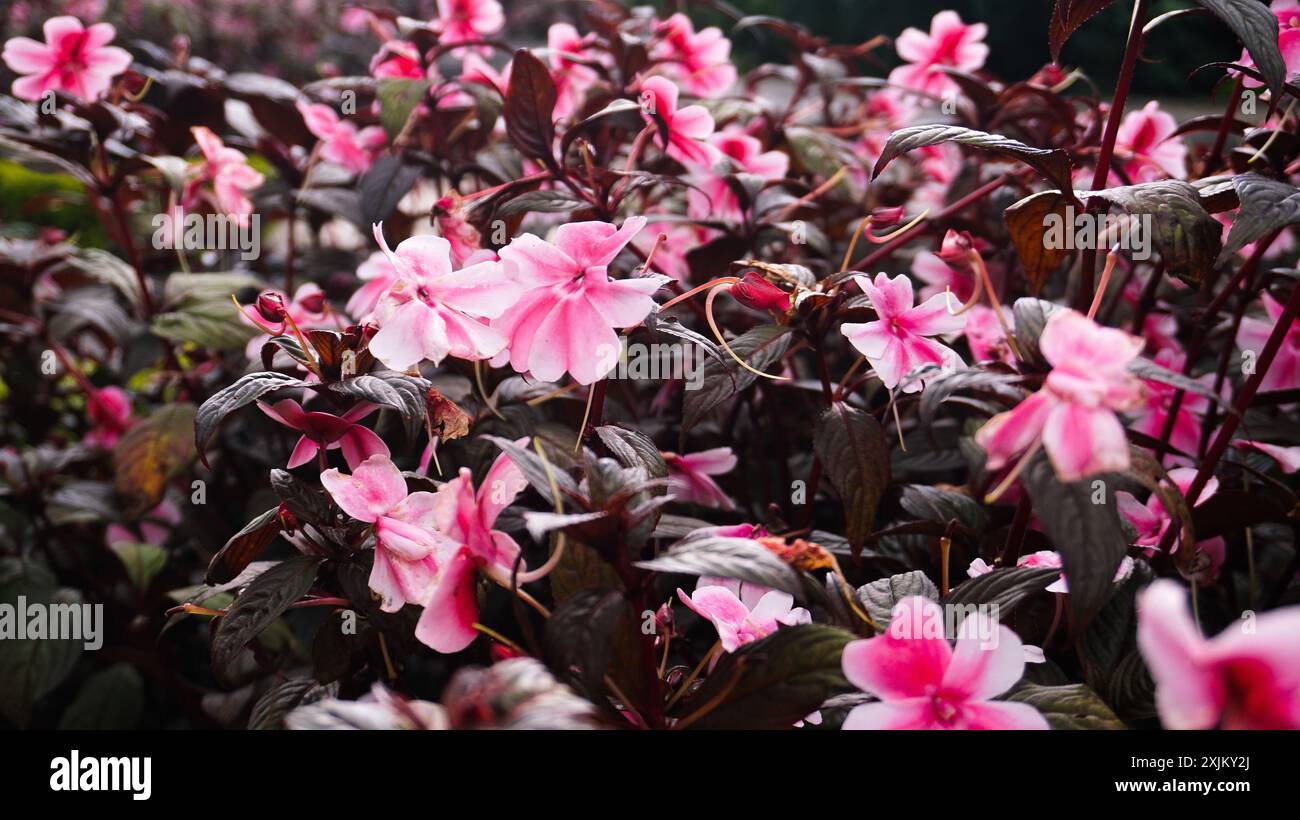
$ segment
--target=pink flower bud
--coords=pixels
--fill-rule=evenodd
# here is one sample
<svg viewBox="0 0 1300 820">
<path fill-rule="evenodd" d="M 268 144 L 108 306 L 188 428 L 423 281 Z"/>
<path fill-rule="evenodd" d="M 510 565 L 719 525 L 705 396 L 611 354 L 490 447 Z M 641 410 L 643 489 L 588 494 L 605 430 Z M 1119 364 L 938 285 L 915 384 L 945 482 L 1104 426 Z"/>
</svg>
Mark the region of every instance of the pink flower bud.
<svg viewBox="0 0 1300 820">
<path fill-rule="evenodd" d="M 769 310 L 787 311 L 790 307 L 790 298 L 789 294 L 757 274 L 750 271 L 737 283 L 732 286 L 731 295 L 744 306 L 760 311 Z"/>
<path fill-rule="evenodd" d="M 258 314 L 268 322 L 283 323 L 287 316 L 283 299 L 279 294 L 272 291 L 263 291 L 258 297 L 255 304 Z"/>
</svg>

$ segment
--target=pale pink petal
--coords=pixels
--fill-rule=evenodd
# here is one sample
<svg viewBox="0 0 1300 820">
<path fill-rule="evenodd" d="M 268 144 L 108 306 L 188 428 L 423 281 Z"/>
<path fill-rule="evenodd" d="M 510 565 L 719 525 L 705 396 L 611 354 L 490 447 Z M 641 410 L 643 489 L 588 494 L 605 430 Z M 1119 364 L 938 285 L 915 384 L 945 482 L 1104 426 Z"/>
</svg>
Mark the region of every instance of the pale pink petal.
<svg viewBox="0 0 1300 820">
<path fill-rule="evenodd" d="M 1114 412 L 1104 407 L 1091 408 L 1064 402 L 1056 405 L 1048 415 L 1043 432 L 1044 447 L 1060 480 L 1069 483 L 1100 472 L 1125 471 L 1130 465 L 1129 445 L 1122 425 Z"/>
<path fill-rule="evenodd" d="M 952 650 L 942 633 L 943 611 L 935 602 L 916 596 L 911 596 L 896 604 L 890 625 L 882 636 L 850 642 L 843 651 L 842 664 L 844 674 L 850 682 L 863 691 L 885 700 L 894 700 L 931 695 L 942 681 L 952 657 Z M 939 625 L 938 634 L 932 634 L 925 626 Z"/>
<path fill-rule="evenodd" d="M 925 730 L 941 728 L 936 719 L 932 702 L 928 697 L 916 697 L 858 705 L 846 717 L 842 727 L 846 730 Z"/>
<path fill-rule="evenodd" d="M 1160 578 L 1139 593 L 1137 640 L 1143 657 L 1156 685 L 1156 700 L 1162 724 L 1171 729 L 1207 729 L 1216 726 L 1226 699 L 1222 681 L 1205 664 L 1205 642 L 1192 618 L 1184 589 L 1175 582 Z"/>
<path fill-rule="evenodd" d="M 1005 626 L 1000 626 L 986 612 L 978 611 L 962 620 L 952 658 L 940 688 L 946 694 L 960 695 L 963 700 L 987 700 L 1008 690 L 1022 677 L 1024 665 L 1022 643 L 1018 635 Z"/>
<path fill-rule="evenodd" d="M 321 474 L 321 482 L 345 513 L 358 520 L 366 522 L 374 522 L 406 497 L 406 484 L 399 469 L 386 457 L 377 455 L 368 459 L 349 476 L 341 474 L 337 469 L 327 470 Z"/>
<path fill-rule="evenodd" d="M 971 730 L 1048 730 L 1050 727 L 1045 717 L 1031 705 L 1024 703 L 984 701 L 986 702 L 967 702 L 958 707 L 957 720 L 952 728 Z"/>
</svg>

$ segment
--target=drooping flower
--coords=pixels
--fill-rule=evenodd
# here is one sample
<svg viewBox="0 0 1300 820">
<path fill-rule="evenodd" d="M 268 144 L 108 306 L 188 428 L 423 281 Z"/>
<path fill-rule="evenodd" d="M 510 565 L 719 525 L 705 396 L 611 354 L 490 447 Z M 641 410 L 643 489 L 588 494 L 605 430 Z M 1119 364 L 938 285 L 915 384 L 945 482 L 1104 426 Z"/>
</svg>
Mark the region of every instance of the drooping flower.
<svg viewBox="0 0 1300 820">
<path fill-rule="evenodd" d="M 1117 413 L 1138 407 L 1143 395 L 1141 382 L 1127 371 L 1129 363 L 1140 354 L 1144 342 L 1118 330 L 1102 327 L 1073 310 L 1062 309 L 1049 318 L 1039 340 L 1040 352 L 1053 367 L 1042 388 L 1012 409 L 991 418 L 976 434 L 976 441 L 988 453 L 987 470 L 997 470 L 1041 441 L 1060 481 L 1074 481 L 1099 472 L 1127 470 L 1129 463 L 1129 445 Z"/>
<path fill-rule="evenodd" d="M 736 70 L 730 61 L 731 43 L 718 27 L 708 27 L 695 32 L 692 21 L 685 14 L 677 13 L 657 25 L 657 32 L 660 38 L 651 51 L 651 59 L 659 63 L 655 68 L 698 97 L 713 98 L 726 93 L 736 81 Z"/>
<path fill-rule="evenodd" d="M 1015 566 L 1030 568 L 1063 568 L 1063 560 L 1060 554 L 1054 551 L 1039 551 L 1019 557 Z M 1132 574 L 1134 562 L 1131 557 L 1125 555 L 1116 571 L 1113 582 L 1118 583 L 1126 579 Z M 967 570 L 968 576 L 972 578 L 992 572 L 994 568 L 986 563 L 983 559 L 977 558 L 972 561 Z M 1069 593 L 1068 583 L 1063 573 L 1043 588 L 1048 592 Z"/>
<path fill-rule="evenodd" d="M 1265 392 L 1300 388 L 1300 321 L 1293 321 L 1259 386 L 1259 390 Z M 1236 337 L 1237 346 L 1243 351 L 1250 351 L 1257 357 L 1262 353 L 1273 330 L 1281 321 L 1285 307 L 1265 291 L 1262 299 L 1268 321 L 1244 316 Z"/>
<path fill-rule="evenodd" d="M 398 279 L 379 300 L 373 315 L 380 329 L 370 341 L 369 352 L 391 369 L 405 371 L 426 358 L 436 365 L 447 356 L 471 360 L 491 358 L 506 346 L 506 337 L 475 317 L 497 319 L 513 304 L 518 290 L 499 263 L 488 261 L 453 271 L 450 259 L 450 245 L 444 238 L 426 235 L 410 237 L 390 251 L 382 232 L 382 223 L 374 226 L 375 238 L 397 272 Z"/>
<path fill-rule="evenodd" d="M 1176 135 L 1177 123 L 1173 116 L 1160 110 L 1157 101 L 1150 101 L 1142 109 L 1128 113 L 1120 124 L 1115 143 L 1115 153 L 1122 160 L 1125 172 L 1133 184 L 1152 181 L 1168 176 L 1178 179 L 1185 178 L 1187 148 Z"/>
<path fill-rule="evenodd" d="M 529 373 L 543 381 L 556 381 L 566 371 L 581 384 L 591 384 L 606 375 L 617 363 L 620 346 L 615 330 L 636 325 L 655 307 L 651 297 L 667 279 L 656 275 L 614 281 L 608 277 L 608 266 L 645 224 L 645 217 L 629 217 L 620 228 L 598 221 L 565 224 L 558 228 L 553 245 L 529 233 L 515 238 L 499 253 L 509 277 L 525 290 L 516 303 L 493 322 L 493 328 L 509 339 L 510 364 L 519 373 Z"/>
<path fill-rule="evenodd" d="M 351 121 L 342 119 L 327 105 L 298 102 L 297 107 L 311 133 L 322 141 L 320 156 L 325 160 L 336 164 L 355 174 L 361 174 L 370 167 L 377 152 L 384 146 L 386 139 L 383 129 L 378 126 L 368 126 L 359 130 Z"/>
<path fill-rule="evenodd" d="M 494 528 L 497 517 L 526 485 L 523 475 L 504 453 L 495 460 L 476 493 L 470 470 L 462 468 L 458 477 L 440 487 L 432 504 L 431 521 L 442 536 L 455 546 L 440 558 L 439 572 L 415 631 L 418 640 L 438 652 L 457 652 L 469 645 L 477 634 L 472 625 L 479 619 L 474 585 L 480 570 L 507 584 L 519 552 L 519 546 L 509 535 Z"/>
<path fill-rule="evenodd" d="M 740 647 L 774 633 L 782 625 L 793 625 L 811 622 L 810 612 L 800 607 L 793 607 L 794 599 L 789 593 L 735 580 L 705 576 L 698 580 L 692 597 L 679 588 L 678 595 L 686 606 L 714 625 L 724 652 L 733 652 Z"/>
<path fill-rule="evenodd" d="M 1156 686 L 1156 704 L 1162 725 L 1171 729 L 1300 729 L 1300 629 L 1300 606 L 1266 612 L 1231 627 L 1209 640 L 1202 636 L 1190 610 L 1184 590 L 1173 580 L 1159 579 L 1141 592 L 1138 598 L 1138 645 Z"/>
<path fill-rule="evenodd" d="M 668 144 L 664 148 L 668 155 L 687 165 L 696 165 L 708 168 L 721 158 L 720 150 L 707 140 L 714 131 L 713 117 L 701 105 L 690 105 L 678 108 L 679 89 L 667 78 L 656 76 L 642 80 L 640 97 L 643 117 L 648 124 L 656 124 L 656 118 L 662 119 L 668 135 Z"/>
<path fill-rule="evenodd" d="M 121 388 L 114 386 L 108 386 L 99 389 L 87 398 L 87 412 L 93 426 L 82 439 L 87 446 L 108 449 L 114 448 L 121 436 L 130 425 L 131 421 L 132 406 L 130 396 Z"/>
<path fill-rule="evenodd" d="M 198 174 L 188 183 L 184 197 L 187 206 L 199 199 L 199 187 L 205 183 L 211 183 L 216 206 L 220 211 L 239 218 L 241 224 L 246 224 L 254 206 L 246 194 L 262 185 L 265 177 L 249 165 L 246 156 L 238 150 L 225 146 L 222 140 L 208 128 L 196 125 L 191 131 L 200 149 L 204 162 L 197 168 Z"/>
<path fill-rule="evenodd" d="M 126 71 L 133 61 L 130 53 L 121 48 L 107 45 L 115 38 L 116 30 L 110 23 L 98 23 L 86 27 L 74 16 L 56 16 L 43 23 L 44 43 L 25 37 L 15 37 L 6 42 L 1 56 L 8 67 L 21 76 L 13 82 L 12 94 L 19 99 L 36 101 L 49 91 L 62 92 L 86 102 L 95 101 L 107 92 L 114 77 Z"/>
<path fill-rule="evenodd" d="M 495 0 L 437 0 L 440 45 L 451 45 L 477 41 L 500 30 L 504 25 L 505 19 L 501 4 Z"/>
<path fill-rule="evenodd" d="M 929 34 L 913 27 L 906 28 L 895 40 L 896 51 L 906 64 L 893 69 L 889 76 L 889 83 L 935 95 L 939 95 L 957 88 L 956 83 L 941 71 L 938 67 L 948 67 L 967 72 L 975 71 L 983 66 L 990 48 L 982 42 L 987 33 L 987 26 L 983 23 L 964 24 L 956 11 L 946 10 L 936 13 L 931 21 Z"/>
<path fill-rule="evenodd" d="M 374 563 L 368 586 L 381 597 L 381 609 L 394 613 L 407 603 L 426 604 L 441 570 L 456 552 L 458 545 L 434 528 L 434 494 L 427 492 L 408 493 L 405 481 L 400 471 L 386 455 L 372 455 L 358 466 L 351 475 L 342 474 L 338 469 L 328 469 L 321 474 L 322 484 L 342 510 L 354 519 L 374 525 L 376 542 Z"/>
<path fill-rule="evenodd" d="M 941 605 L 919 596 L 910 596 L 896 604 L 890 626 L 882 636 L 850 642 L 843 651 L 842 668 L 850 683 L 880 700 L 855 707 L 842 724 L 844 729 L 1048 729 L 1046 719 L 1029 704 L 993 701 L 994 697 L 1010 689 L 1023 675 L 1025 656 L 1020 638 L 1007 627 L 995 624 L 983 610 L 963 619 L 954 648 L 943 635 L 924 629 L 912 629 L 911 624 L 944 623 Z"/>
<path fill-rule="evenodd" d="M 695 186 L 687 190 L 689 215 L 694 219 L 739 222 L 743 217 L 737 195 L 726 181 L 726 173 L 744 173 L 772 180 L 783 178 L 788 171 L 789 155 L 779 151 L 762 152 L 762 143 L 756 138 L 737 129 L 732 128 L 710 135 L 708 140 L 731 165 L 724 175 L 707 170 L 699 175 Z"/>
<path fill-rule="evenodd" d="M 960 332 L 965 322 L 964 315 L 954 315 L 946 296 L 938 294 L 915 306 L 911 281 L 904 274 L 893 278 L 882 272 L 873 280 L 863 274 L 854 277 L 879 317 L 873 322 L 843 324 L 841 330 L 853 345 L 870 363 L 885 386 L 891 389 L 899 385 L 907 374 L 923 366 L 934 365 L 947 369 L 961 367 L 961 357 L 950 348 L 928 337 Z M 903 392 L 918 392 L 924 387 L 923 380 L 914 380 L 903 386 Z"/>
<path fill-rule="evenodd" d="M 1284 473 L 1290 473 L 1300 471 L 1300 447 L 1290 447 L 1275 445 L 1257 441 L 1241 439 L 1232 440 L 1232 445 L 1240 449 L 1252 449 L 1264 454 L 1278 463 Z"/>
<path fill-rule="evenodd" d="M 1152 553 L 1159 547 L 1170 525 L 1178 527 L 1167 510 L 1158 494 L 1153 492 L 1144 506 L 1131 494 L 1125 491 L 1116 491 L 1116 502 L 1118 510 L 1133 527 L 1137 535 L 1134 544 Z M 1222 536 L 1196 542 L 1196 547 L 1211 560 L 1210 574 L 1221 565 L 1225 557 L 1226 545 Z M 1181 467 L 1169 471 L 1168 476 L 1181 494 L 1185 495 L 1195 476 L 1196 469 Z M 1219 487 L 1219 480 L 1211 476 L 1197 499 L 1196 506 L 1203 504 L 1215 494 Z M 1170 549 L 1171 554 L 1177 552 L 1181 544 L 1182 535 L 1180 531 Z"/>
<path fill-rule="evenodd" d="M 320 411 L 305 411 L 299 403 L 291 399 L 285 399 L 272 404 L 259 401 L 258 406 L 264 413 L 282 424 L 303 434 L 295 445 L 286 467 L 290 469 L 309 463 L 323 447 L 327 450 L 341 449 L 350 469 L 355 470 L 367 459 L 374 455 L 390 456 L 389 448 L 377 434 L 358 423 L 377 409 L 376 405 L 363 401 L 340 416 Z"/>
<path fill-rule="evenodd" d="M 669 472 L 669 491 L 676 500 L 727 510 L 735 509 L 735 504 L 710 476 L 729 473 L 737 465 L 737 458 L 730 447 L 720 447 L 693 453 L 680 455 L 668 452 L 663 453 Z"/>
</svg>

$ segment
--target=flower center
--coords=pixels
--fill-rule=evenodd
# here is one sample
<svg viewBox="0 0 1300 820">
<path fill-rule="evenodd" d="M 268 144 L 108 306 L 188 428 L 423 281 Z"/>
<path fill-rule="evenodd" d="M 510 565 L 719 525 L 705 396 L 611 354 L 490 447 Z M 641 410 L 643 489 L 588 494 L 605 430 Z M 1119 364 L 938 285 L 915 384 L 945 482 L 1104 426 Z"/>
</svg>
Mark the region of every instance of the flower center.
<svg viewBox="0 0 1300 820">
<path fill-rule="evenodd" d="M 945 724 L 951 724 L 957 716 L 958 710 L 957 706 L 941 694 L 935 694 L 931 698 L 933 712 L 937 720 Z"/>
</svg>

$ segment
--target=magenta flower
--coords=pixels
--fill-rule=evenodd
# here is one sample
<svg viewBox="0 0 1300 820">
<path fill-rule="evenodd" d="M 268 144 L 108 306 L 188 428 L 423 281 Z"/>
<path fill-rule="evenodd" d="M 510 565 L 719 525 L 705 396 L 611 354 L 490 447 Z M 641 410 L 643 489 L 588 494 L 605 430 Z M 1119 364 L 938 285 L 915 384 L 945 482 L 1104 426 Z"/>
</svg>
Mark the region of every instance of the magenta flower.
<svg viewBox="0 0 1300 820">
<path fill-rule="evenodd" d="M 1014 359 L 1003 326 L 1004 320 L 1007 328 L 1014 332 L 1014 315 L 1010 309 L 1002 306 L 1002 322 L 993 308 L 982 305 L 974 305 L 965 314 L 967 318 L 963 332 L 971 351 L 973 361 L 999 361 L 1011 363 Z"/>
<path fill-rule="evenodd" d="M 493 528 L 497 517 L 527 484 L 521 472 L 504 453 L 495 460 L 476 493 L 469 468 L 462 468 L 458 477 L 439 488 L 432 505 L 431 522 L 442 537 L 455 546 L 444 556 L 415 633 L 418 640 L 436 651 L 446 653 L 457 652 L 469 645 L 477 634 L 472 625 L 478 621 L 478 607 L 475 589 L 479 571 L 508 586 L 520 547 L 509 535 Z M 517 582 L 521 584 L 529 579 L 522 571 Z"/>
<path fill-rule="evenodd" d="M 906 28 L 895 40 L 896 51 L 906 64 L 893 69 L 889 76 L 889 83 L 935 95 L 957 90 L 956 83 L 937 68 L 942 66 L 970 72 L 982 67 L 989 53 L 989 47 L 982 42 L 987 33 L 987 26 L 983 23 L 964 24 L 956 11 L 947 10 L 936 13 L 932 19 L 929 34 L 913 27 Z"/>
<path fill-rule="evenodd" d="M 1041 442 L 1060 481 L 1074 481 L 1099 472 L 1127 470 L 1129 463 L 1129 445 L 1116 411 L 1131 410 L 1139 405 L 1143 396 L 1142 383 L 1128 372 L 1128 365 L 1141 352 L 1144 342 L 1118 330 L 1102 327 L 1073 310 L 1061 310 L 1050 318 L 1038 341 L 1042 355 L 1053 367 L 1041 389 L 1012 409 L 991 418 L 976 434 L 976 442 L 988 452 L 987 470 L 994 471 Z"/>
<path fill-rule="evenodd" d="M 374 405 L 363 401 L 340 416 L 318 411 L 305 411 L 295 400 L 285 399 L 273 404 L 257 401 L 258 406 L 264 413 L 285 426 L 303 433 L 292 452 L 287 465 L 290 469 L 309 463 L 323 447 L 327 450 L 341 449 L 349 468 L 355 471 L 364 461 L 375 455 L 390 456 L 389 448 L 377 434 L 358 423 L 378 408 Z"/>
<path fill-rule="evenodd" d="M 899 385 L 905 375 L 928 364 L 952 370 L 963 364 L 959 354 L 929 337 L 962 331 L 965 316 L 952 314 L 947 296 L 938 294 L 915 306 L 911 281 L 904 275 L 891 278 L 883 271 L 872 280 L 863 274 L 854 277 L 879 317 L 876 321 L 864 323 L 843 323 L 841 331 L 872 366 L 883 384 L 891 389 Z M 903 387 L 903 392 L 918 392 L 925 386 L 923 380 L 914 380 Z"/>
<path fill-rule="evenodd" d="M 1021 557 L 1017 561 L 1016 566 L 1028 568 L 1059 568 L 1063 566 L 1063 560 L 1060 554 L 1054 551 L 1038 551 Z M 1126 579 L 1132 574 L 1134 562 L 1131 557 L 1125 555 L 1116 571 L 1113 582 L 1118 583 Z M 968 577 L 972 578 L 992 572 L 994 568 L 986 563 L 983 559 L 977 558 L 971 562 L 967 570 Z M 1061 573 L 1059 577 L 1043 588 L 1048 592 L 1069 593 L 1068 585 L 1065 575 Z"/>
<path fill-rule="evenodd" d="M 1300 388 L 1300 321 L 1293 321 L 1259 386 L 1259 391 L 1276 391 Z M 1268 320 L 1244 317 L 1239 328 L 1236 341 L 1240 350 L 1253 352 L 1256 357 L 1262 352 L 1273 329 L 1280 321 L 1284 310 L 1282 305 L 1266 291 L 1261 296 Z"/>
<path fill-rule="evenodd" d="M 131 424 L 132 403 L 129 394 L 120 388 L 113 386 L 108 386 L 97 390 L 87 398 L 87 412 L 93 426 L 82 439 L 87 446 L 108 449 L 114 448 L 121 436 Z"/>
<path fill-rule="evenodd" d="M 373 568 L 369 580 L 369 587 L 381 597 L 381 609 L 394 613 L 407 603 L 424 604 L 428 601 L 441 570 L 452 558 L 458 546 L 433 527 L 435 494 L 427 492 L 408 493 L 405 480 L 400 471 L 386 455 L 373 455 L 358 466 L 350 477 L 333 468 L 321 473 L 322 484 L 342 510 L 354 519 L 374 525 L 376 544 Z"/>
<path fill-rule="evenodd" d="M 737 458 L 729 447 L 721 447 L 684 455 L 668 452 L 662 453 L 669 470 L 669 491 L 676 500 L 727 510 L 735 510 L 735 504 L 710 476 L 728 473 L 737 466 Z"/>
<path fill-rule="evenodd" d="M 220 138 L 205 126 L 194 126 L 191 131 L 200 149 L 204 161 L 198 168 L 197 176 L 189 182 L 184 197 L 186 207 L 190 207 L 199 198 L 199 187 L 205 183 L 211 183 L 216 206 L 221 212 L 239 217 L 242 224 L 246 224 L 248 215 L 253 212 L 253 204 L 245 193 L 259 187 L 264 181 L 264 176 L 249 165 L 244 154 L 236 149 L 226 147 Z"/>
<path fill-rule="evenodd" d="M 746 173 L 772 180 L 784 178 L 788 170 L 789 156 L 781 151 L 763 152 L 761 141 L 735 128 L 711 134 L 708 140 L 730 163 L 729 173 Z M 695 186 L 687 190 L 689 215 L 694 219 L 740 222 L 743 217 L 737 196 L 728 184 L 724 175 L 709 171 L 702 173 Z"/>
<path fill-rule="evenodd" d="M 501 4 L 495 0 L 437 0 L 440 45 L 451 45 L 477 41 L 500 30 L 504 25 L 505 19 Z"/>
<path fill-rule="evenodd" d="M 509 339 L 510 365 L 519 373 L 529 373 L 541 381 L 556 381 L 567 371 L 581 384 L 590 384 L 605 376 L 618 363 L 619 339 L 615 330 L 636 325 L 655 307 L 651 297 L 667 279 L 656 275 L 611 281 L 606 268 L 645 225 L 645 217 L 629 217 L 618 230 L 610 223 L 594 221 L 560 225 L 552 245 L 529 233 L 517 237 L 499 252 L 508 275 L 525 290 L 516 303 L 492 323 L 493 328 Z"/>
<path fill-rule="evenodd" d="M 692 22 L 685 14 L 677 13 L 658 25 L 657 32 L 662 38 L 651 51 L 651 59 L 660 64 L 655 67 L 695 96 L 706 98 L 720 97 L 735 84 L 737 73 L 730 61 L 731 43 L 717 27 L 707 27 L 696 33 Z"/>
<path fill-rule="evenodd" d="M 794 598 L 788 593 L 730 579 L 702 577 L 697 582 L 693 597 L 678 589 L 678 595 L 686 606 L 714 625 L 724 652 L 733 652 L 740 647 L 774 633 L 780 625 L 793 625 L 810 622 L 811 615 L 805 608 L 793 607 Z"/>
<path fill-rule="evenodd" d="M 586 59 L 600 59 L 599 52 L 589 52 L 589 40 L 581 35 L 570 23 L 553 23 L 547 31 L 547 48 L 551 74 L 557 88 L 557 100 L 553 116 L 558 119 L 568 119 L 580 106 L 587 91 L 595 82 L 599 75 L 591 66 L 575 61 L 574 56 Z"/>
<path fill-rule="evenodd" d="M 1187 148 L 1176 135 L 1177 123 L 1173 116 L 1160 110 L 1157 101 L 1150 101 L 1142 109 L 1128 113 L 1121 122 L 1115 144 L 1116 155 L 1122 159 L 1124 171 L 1133 183 L 1148 182 L 1167 177 L 1180 179 L 1186 177 L 1186 164 Z"/>
<path fill-rule="evenodd" d="M 322 143 L 320 151 L 321 158 L 338 165 L 355 174 L 361 174 L 370 167 L 378 151 L 385 145 L 386 135 L 380 126 L 369 126 L 358 130 L 354 124 L 341 118 L 327 105 L 298 102 L 297 107 L 308 128 Z"/>
<path fill-rule="evenodd" d="M 173 502 L 165 500 L 145 514 L 136 524 L 129 526 L 118 523 L 112 523 L 107 526 L 105 533 L 105 545 L 111 548 L 114 544 L 127 543 L 143 543 L 161 547 L 174 527 L 180 523 L 181 515 L 179 510 Z"/>
<path fill-rule="evenodd" d="M 1046 719 L 1029 704 L 992 701 L 995 697 L 1011 688 L 1021 677 L 1026 659 L 1020 638 L 1008 627 L 997 625 L 982 610 L 963 619 L 954 649 L 940 631 L 918 625 L 945 623 L 941 605 L 916 595 L 900 601 L 894 608 L 890 626 L 883 635 L 847 644 L 841 657 L 844 674 L 852 684 L 881 701 L 856 706 L 845 719 L 843 729 L 1048 729 Z M 996 635 L 985 641 L 980 635 Z"/>
<path fill-rule="evenodd" d="M 1267 612 L 1233 626 L 1211 639 L 1203 638 L 1190 610 L 1184 590 L 1174 581 L 1161 578 L 1142 591 L 1138 599 L 1138 646 L 1156 684 L 1156 705 L 1163 726 L 1173 729 L 1300 729 L 1300 622 L 1300 606 Z"/>
<path fill-rule="evenodd" d="M 419 49 L 412 43 L 400 40 L 389 40 L 384 42 L 377 53 L 372 57 L 369 67 L 370 74 L 377 79 L 393 78 L 406 79 L 426 79 L 426 70 L 421 66 Z"/>
<path fill-rule="evenodd" d="M 1135 529 L 1137 536 L 1134 545 L 1145 548 L 1150 555 L 1159 547 L 1167 530 L 1173 522 L 1158 494 L 1153 492 L 1144 505 L 1128 492 L 1116 491 L 1116 503 L 1119 511 Z M 1210 558 L 1212 564 L 1210 575 L 1223 563 L 1227 546 L 1221 536 L 1197 542 L 1197 548 Z M 1181 493 L 1185 495 L 1195 476 L 1197 470 L 1183 467 L 1170 470 L 1168 476 Z M 1198 497 L 1196 506 L 1203 504 L 1215 494 L 1219 487 L 1219 479 L 1211 477 Z M 1182 536 L 1180 531 L 1170 549 L 1171 554 L 1178 551 Z"/>
<path fill-rule="evenodd" d="M 656 76 L 642 80 L 640 97 L 643 117 L 648 124 L 654 124 L 656 116 L 662 119 L 668 132 L 668 144 L 664 147 L 667 154 L 685 165 L 697 165 L 709 168 L 721 158 L 721 152 L 707 140 L 714 131 L 713 117 L 700 105 L 690 105 L 678 109 L 678 88 L 674 83 L 663 77 Z"/>
<path fill-rule="evenodd" d="M 106 23 L 96 23 L 87 28 L 73 16 L 58 16 L 46 20 L 43 26 L 45 44 L 26 37 L 15 37 L 6 42 L 1 56 L 10 69 L 21 75 L 12 85 L 12 94 L 19 99 L 37 101 L 48 91 L 63 92 L 80 100 L 90 102 L 98 99 L 107 92 L 114 77 L 126 71 L 133 61 L 130 53 L 119 47 L 107 46 L 117 34 L 113 25 Z"/>
<path fill-rule="evenodd" d="M 389 249 L 382 233 L 382 223 L 374 226 L 374 236 L 395 269 L 399 278 L 379 300 L 373 315 L 380 328 L 368 345 L 371 353 L 392 370 L 406 371 L 425 358 L 438 365 L 446 356 L 474 360 L 490 358 L 506 346 L 506 337 L 475 317 L 494 319 L 502 315 L 515 300 L 517 289 L 498 262 L 483 262 L 453 272 L 448 241 L 440 237 L 425 235 L 410 237 L 399 244 L 395 251 Z"/>
</svg>

